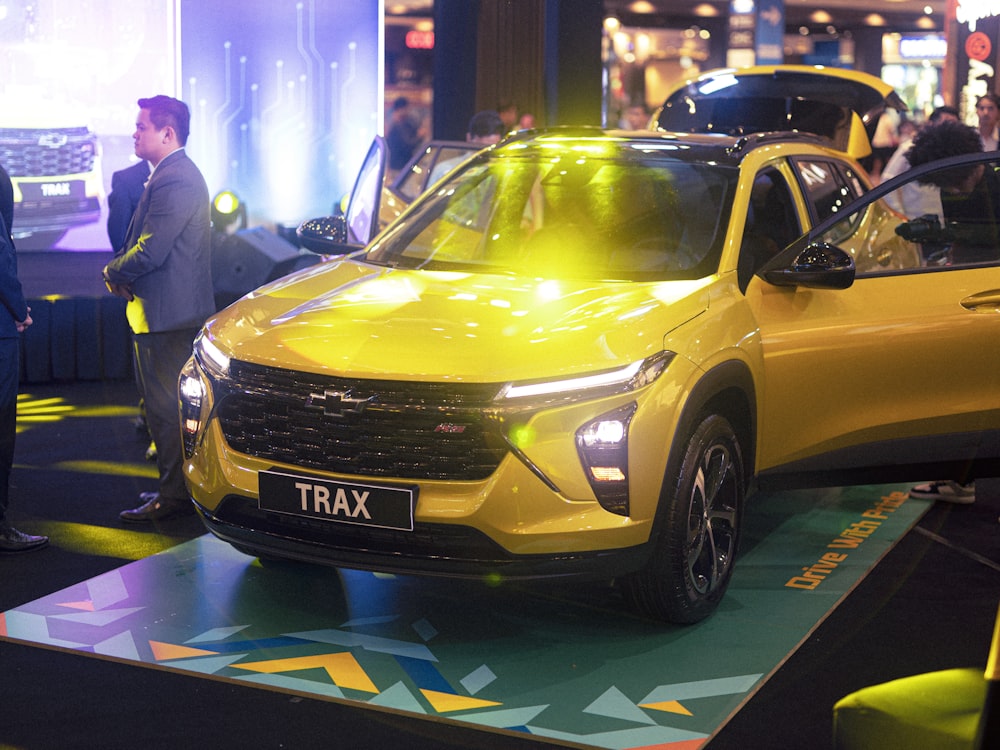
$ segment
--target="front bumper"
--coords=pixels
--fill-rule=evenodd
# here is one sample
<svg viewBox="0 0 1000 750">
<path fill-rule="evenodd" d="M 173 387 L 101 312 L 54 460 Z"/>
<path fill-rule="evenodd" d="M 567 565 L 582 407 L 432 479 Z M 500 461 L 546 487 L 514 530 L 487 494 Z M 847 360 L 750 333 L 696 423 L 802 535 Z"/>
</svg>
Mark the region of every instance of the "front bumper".
<svg viewBox="0 0 1000 750">
<path fill-rule="evenodd" d="M 413 532 L 326 522 L 260 510 L 255 499 L 229 495 L 212 511 L 196 502 L 195 506 L 209 531 L 243 552 L 257 556 L 285 558 L 311 563 L 389 573 L 431 575 L 464 578 L 530 579 L 568 576 L 606 580 L 641 568 L 649 554 L 649 545 L 610 550 L 523 555 L 512 554 L 475 529 L 454 524 L 417 523 Z"/>
<path fill-rule="evenodd" d="M 46 203 L 16 204 L 15 209 L 15 223 L 12 231 L 15 239 L 26 237 L 39 233 L 68 230 L 81 225 L 97 222 L 101 216 L 99 198 L 86 198 L 78 201 L 54 201 Z"/>
</svg>

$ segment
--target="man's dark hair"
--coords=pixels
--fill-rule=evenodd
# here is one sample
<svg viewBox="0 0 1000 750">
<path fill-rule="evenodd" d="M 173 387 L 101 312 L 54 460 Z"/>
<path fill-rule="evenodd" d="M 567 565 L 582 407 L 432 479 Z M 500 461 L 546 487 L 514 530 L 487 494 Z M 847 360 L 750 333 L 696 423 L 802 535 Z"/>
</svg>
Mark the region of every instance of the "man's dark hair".
<svg viewBox="0 0 1000 750">
<path fill-rule="evenodd" d="M 978 132 L 973 128 L 960 122 L 946 120 L 922 129 L 914 138 L 912 146 L 906 156 L 912 168 L 940 159 L 966 154 L 982 152 L 983 148 Z M 919 180 L 925 184 L 933 184 L 943 188 L 952 187 L 963 182 L 968 174 L 969 168 L 964 167 L 927 174 L 927 180 Z"/>
<path fill-rule="evenodd" d="M 957 108 L 947 105 L 946 105 L 935 108 L 928 117 L 928 122 L 933 123 L 937 123 L 943 116 L 950 115 L 957 119 L 961 119 Z"/>
<path fill-rule="evenodd" d="M 498 113 L 493 110 L 485 110 L 477 113 L 470 119 L 467 131 L 468 135 L 472 137 L 480 137 L 494 135 L 505 135 L 506 128 Z"/>
<path fill-rule="evenodd" d="M 159 95 L 149 98 L 142 98 L 138 100 L 138 106 L 149 111 L 150 121 L 159 129 L 169 126 L 173 129 L 181 146 L 185 146 L 190 130 L 190 112 L 188 107 L 184 102 L 165 95 Z"/>
<path fill-rule="evenodd" d="M 408 107 L 410 103 L 407 97 L 403 96 L 398 96 L 393 102 L 392 108 L 394 112 Z"/>
</svg>

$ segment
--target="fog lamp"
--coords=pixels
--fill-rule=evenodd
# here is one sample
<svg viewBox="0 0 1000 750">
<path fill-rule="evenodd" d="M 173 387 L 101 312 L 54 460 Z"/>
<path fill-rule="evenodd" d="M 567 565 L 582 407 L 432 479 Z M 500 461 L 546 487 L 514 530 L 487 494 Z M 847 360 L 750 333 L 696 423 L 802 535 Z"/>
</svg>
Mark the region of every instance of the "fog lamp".
<svg viewBox="0 0 1000 750">
<path fill-rule="evenodd" d="M 638 406 L 633 402 L 601 416 L 583 425 L 576 434 L 578 452 L 590 485 L 599 503 L 608 511 L 621 515 L 629 515 L 628 457 L 628 431 L 630 422 Z"/>
</svg>

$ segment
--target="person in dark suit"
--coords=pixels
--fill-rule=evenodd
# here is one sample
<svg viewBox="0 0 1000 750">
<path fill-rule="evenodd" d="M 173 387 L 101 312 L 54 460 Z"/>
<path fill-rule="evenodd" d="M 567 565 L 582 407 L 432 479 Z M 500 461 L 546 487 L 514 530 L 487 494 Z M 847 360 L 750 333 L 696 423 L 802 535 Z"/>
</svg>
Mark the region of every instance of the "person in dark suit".
<svg viewBox="0 0 1000 750">
<path fill-rule="evenodd" d="M 184 102 L 162 95 L 138 100 L 139 111 L 134 138 L 136 156 L 149 162 L 153 169 L 135 212 L 122 249 L 104 269 L 105 282 L 111 292 L 128 300 L 126 313 L 134 338 L 135 358 L 151 434 L 157 446 L 159 491 L 140 493 L 141 506 L 121 512 L 119 518 L 128 523 L 147 523 L 194 512 L 183 479 L 183 459 L 177 401 L 177 384 L 180 372 L 190 354 L 193 340 L 206 318 L 215 312 L 210 256 L 211 242 L 210 201 L 207 185 L 196 165 L 185 153 L 191 114 Z"/>
<path fill-rule="evenodd" d="M 108 196 L 108 208 L 107 231 L 112 250 L 116 253 L 121 251 L 125 241 L 128 228 L 135 210 L 145 188 L 145 184 L 150 174 L 150 168 L 147 160 L 142 160 L 128 167 L 114 172 L 111 181 L 111 190 Z"/>
<path fill-rule="evenodd" d="M 131 166 L 114 172 L 111 181 L 111 191 L 108 196 L 108 208 L 107 231 L 112 250 L 116 253 L 121 251 L 125 242 L 128 228 L 143 192 L 150 173 L 148 161 L 141 160 Z M 154 461 L 156 457 L 156 445 L 149 433 L 145 410 L 145 405 L 141 390 L 141 383 L 137 377 L 137 387 L 139 391 L 139 415 L 135 421 L 136 429 L 150 441 L 146 454 L 147 461 Z"/>
<path fill-rule="evenodd" d="M 26 552 L 44 547 L 48 542 L 48 537 L 24 533 L 11 526 L 6 516 L 9 500 L 9 485 L 15 445 L 18 383 L 19 379 L 19 335 L 33 322 L 17 276 L 16 254 L 10 230 L 13 219 L 13 188 L 8 172 L 0 165 L 0 553 Z"/>
<path fill-rule="evenodd" d="M 111 183 L 111 191 L 108 196 L 108 209 L 107 232 L 112 249 L 116 254 L 122 249 L 132 217 L 144 190 L 150 172 L 149 163 L 143 159 L 134 164 L 113 173 Z M 141 394 L 141 383 L 137 379 L 137 386 L 140 392 L 139 407 L 139 415 L 135 422 L 137 430 L 146 437 L 150 438 L 145 412 L 145 406 Z M 156 453 L 155 442 L 150 441 L 146 454 L 147 461 L 155 461 Z"/>
</svg>

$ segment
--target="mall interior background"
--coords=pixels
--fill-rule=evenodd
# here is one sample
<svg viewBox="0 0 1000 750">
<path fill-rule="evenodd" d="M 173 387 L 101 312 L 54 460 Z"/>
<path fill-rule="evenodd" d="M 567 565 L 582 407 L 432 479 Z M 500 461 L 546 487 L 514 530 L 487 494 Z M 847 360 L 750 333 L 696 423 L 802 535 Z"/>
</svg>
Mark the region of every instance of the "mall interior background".
<svg viewBox="0 0 1000 750">
<path fill-rule="evenodd" d="M 462 139 L 470 114 L 510 99 L 540 124 L 617 125 L 623 108 L 634 102 L 653 110 L 671 86 L 711 68 L 756 61 L 835 65 L 879 74 L 899 91 L 917 119 L 950 97 L 944 70 L 957 67 L 948 57 L 948 21 L 957 0 L 880 2 L 877 14 L 860 2 L 836 0 L 823 6 L 794 0 L 699 2 L 612 0 L 411 0 L 350 3 L 333 0 L 246 0 L 208 4 L 189 0 L 109 0 L 98 15 L 91 5 L 61 0 L 13 0 L 0 5 L 0 128 L 55 123 L 86 124 L 98 134 L 102 151 L 100 169 L 105 193 L 113 171 L 130 163 L 136 99 L 156 93 L 174 94 L 192 106 L 191 153 L 214 191 L 234 189 L 249 208 L 251 225 L 293 226 L 305 218 L 330 212 L 350 186 L 372 136 L 386 129 L 388 107 L 397 96 L 409 97 L 435 138 Z M 103 219 L 69 231 L 56 249 L 107 250 Z M 987 72 L 974 85 L 992 85 L 992 66 Z M 980 19 L 981 30 L 996 18 Z"/>
</svg>

